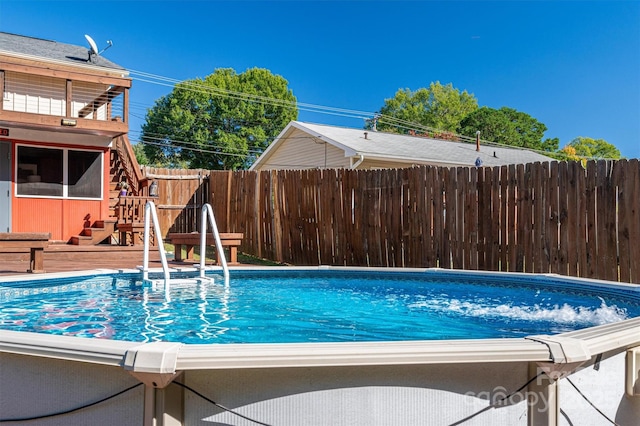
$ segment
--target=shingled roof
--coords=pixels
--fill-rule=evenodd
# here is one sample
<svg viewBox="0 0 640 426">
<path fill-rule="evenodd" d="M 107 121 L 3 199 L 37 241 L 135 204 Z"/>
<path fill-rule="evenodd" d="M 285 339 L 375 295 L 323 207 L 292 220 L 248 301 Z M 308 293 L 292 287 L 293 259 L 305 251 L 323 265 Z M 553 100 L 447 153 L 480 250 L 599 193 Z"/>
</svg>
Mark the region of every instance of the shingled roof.
<svg viewBox="0 0 640 426">
<path fill-rule="evenodd" d="M 78 65 L 89 65 L 107 68 L 117 70 L 125 70 L 124 68 L 110 61 L 102 56 L 97 55 L 91 63 L 89 60 L 89 46 L 85 46 L 73 45 L 54 41 L 19 35 L 4 32 L 0 32 L 0 53 L 6 52 L 15 54 L 38 57 Z"/>
<path fill-rule="evenodd" d="M 360 156 L 370 159 L 386 160 L 404 163 L 429 164 L 448 166 L 474 166 L 479 157 L 483 166 L 496 166 L 554 161 L 550 157 L 521 148 L 482 144 L 477 152 L 475 143 L 455 142 L 424 137 L 407 135 L 302 122 L 292 121 L 288 125 L 258 159 L 251 169 L 258 168 L 261 162 L 266 162 L 269 158 L 287 138 L 292 128 L 299 129 L 315 139 L 324 141 L 344 151 L 346 157 L 356 157 Z"/>
</svg>

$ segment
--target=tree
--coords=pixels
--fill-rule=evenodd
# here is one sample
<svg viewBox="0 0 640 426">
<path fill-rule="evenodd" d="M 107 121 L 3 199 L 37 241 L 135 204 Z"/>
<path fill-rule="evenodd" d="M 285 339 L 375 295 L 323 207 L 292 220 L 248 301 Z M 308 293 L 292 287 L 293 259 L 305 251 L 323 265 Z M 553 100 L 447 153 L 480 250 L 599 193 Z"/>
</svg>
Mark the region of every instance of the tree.
<svg viewBox="0 0 640 426">
<path fill-rule="evenodd" d="M 138 164 L 143 165 L 149 165 L 150 163 L 145 153 L 144 149 L 144 145 L 141 143 L 137 143 L 132 145 L 132 148 Z"/>
<path fill-rule="evenodd" d="M 168 166 L 186 166 L 190 168 L 219 169 L 247 168 L 289 122 L 297 119 L 296 99 L 284 78 L 273 74 L 267 69 L 253 68 L 239 74 L 229 68 L 216 70 L 207 77 L 184 81 L 176 85 L 171 93 L 158 99 L 146 115 L 146 121 L 143 125 L 141 139 L 144 143 L 144 151 L 150 163 Z"/>
<path fill-rule="evenodd" d="M 566 153 L 568 158 L 573 159 L 621 159 L 621 152 L 613 145 L 602 139 L 595 139 L 587 137 L 578 137 L 574 139 L 566 146 L 561 150 Z"/>
<path fill-rule="evenodd" d="M 563 161 L 579 161 L 580 157 L 576 154 L 576 149 L 569 145 L 565 145 L 562 149 L 558 150 L 558 151 L 554 157 L 558 160 Z"/>
<path fill-rule="evenodd" d="M 451 84 L 443 85 L 439 82 L 432 82 L 428 88 L 421 88 L 414 92 L 408 89 L 401 89 L 397 91 L 394 98 L 386 99 L 384 105 L 380 110 L 381 115 L 376 122 L 376 129 L 400 133 L 406 133 L 411 122 L 437 130 L 452 132 L 456 131 L 462 119 L 477 108 L 478 104 L 473 94 L 469 94 L 466 90 L 461 92 Z"/>
<path fill-rule="evenodd" d="M 472 112 L 461 121 L 459 133 L 471 137 L 475 137 L 477 131 L 480 131 L 481 138 L 487 140 L 498 143 L 543 151 L 552 152 L 558 150 L 559 138 L 548 139 L 542 139 L 547 128 L 544 124 L 527 114 L 508 107 L 503 107 L 498 110 L 484 106 Z"/>
</svg>

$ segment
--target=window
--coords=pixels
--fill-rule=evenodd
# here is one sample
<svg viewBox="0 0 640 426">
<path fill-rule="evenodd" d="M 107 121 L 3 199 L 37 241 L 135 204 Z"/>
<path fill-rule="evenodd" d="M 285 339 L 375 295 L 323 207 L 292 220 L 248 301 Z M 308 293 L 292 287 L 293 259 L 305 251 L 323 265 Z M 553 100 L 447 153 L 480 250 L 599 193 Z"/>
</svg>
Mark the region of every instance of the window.
<svg viewBox="0 0 640 426">
<path fill-rule="evenodd" d="M 74 198 L 102 198 L 102 153 L 98 151 L 91 151 L 23 146 L 18 146 L 16 184 L 17 182 L 17 195 Z"/>
<path fill-rule="evenodd" d="M 24 146 L 18 146 L 18 160 L 17 177 L 18 195 L 35 195 L 63 197 L 63 150 L 40 148 Z"/>
<path fill-rule="evenodd" d="M 101 178 L 102 174 L 101 159 L 102 157 L 100 153 L 93 151 L 78 151 L 68 150 L 68 196 L 82 198 L 101 198 L 102 193 L 101 188 Z"/>
</svg>

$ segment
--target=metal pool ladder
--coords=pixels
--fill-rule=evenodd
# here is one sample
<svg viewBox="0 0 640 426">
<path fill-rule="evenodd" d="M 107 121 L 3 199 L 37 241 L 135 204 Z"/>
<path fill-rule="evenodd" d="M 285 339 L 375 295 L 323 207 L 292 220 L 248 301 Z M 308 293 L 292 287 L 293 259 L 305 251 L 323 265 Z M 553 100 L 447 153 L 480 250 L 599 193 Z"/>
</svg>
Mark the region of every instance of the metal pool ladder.
<svg viewBox="0 0 640 426">
<path fill-rule="evenodd" d="M 154 229 L 156 238 L 157 238 L 162 267 L 164 274 L 164 280 L 165 288 L 168 293 L 170 274 L 165 252 L 164 245 L 160 228 L 155 205 L 150 199 L 145 205 L 144 218 L 144 244 L 143 265 L 142 269 L 144 281 L 149 281 L 149 258 L 150 236 L 150 220 L 153 218 Z"/>
<path fill-rule="evenodd" d="M 229 270 L 216 222 L 211 205 L 209 203 L 205 203 L 202 208 L 201 225 L 201 230 L 200 235 L 201 239 L 200 252 L 200 277 L 203 278 L 205 277 L 206 238 L 207 226 L 207 221 L 211 226 L 212 234 L 216 244 L 216 249 L 219 254 L 220 263 L 223 270 L 223 274 L 225 282 L 225 286 L 229 286 Z"/>
<path fill-rule="evenodd" d="M 164 277 L 165 297 L 169 300 L 169 295 L 171 278 L 158 219 L 155 204 L 150 200 L 145 204 L 144 225 L 144 250 L 142 271 L 143 273 L 143 281 L 149 282 L 149 260 L 150 238 L 150 222 L 153 218 L 154 231 L 157 239 Z M 199 271 L 200 269 L 199 280 L 202 281 L 208 279 L 205 275 L 206 239 L 207 219 L 211 226 L 213 236 L 215 240 L 223 272 L 225 283 L 225 287 L 229 287 L 229 271 L 228 266 L 211 206 L 207 203 L 202 208 L 200 259 Z"/>
</svg>

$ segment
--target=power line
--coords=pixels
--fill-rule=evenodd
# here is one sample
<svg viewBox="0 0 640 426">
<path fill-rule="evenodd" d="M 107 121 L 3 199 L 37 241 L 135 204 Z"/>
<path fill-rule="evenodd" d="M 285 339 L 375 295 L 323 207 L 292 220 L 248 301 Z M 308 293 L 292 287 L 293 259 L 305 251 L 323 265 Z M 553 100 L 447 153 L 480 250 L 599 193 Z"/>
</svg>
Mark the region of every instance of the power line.
<svg viewBox="0 0 640 426">
<path fill-rule="evenodd" d="M 253 102 L 275 105 L 295 107 L 299 110 L 342 116 L 350 118 L 356 118 L 368 120 L 377 119 L 406 130 L 419 130 L 438 133 L 443 133 L 444 131 L 416 123 L 400 119 L 392 116 L 380 114 L 375 112 L 356 110 L 291 101 L 229 90 L 194 82 L 194 80 L 182 81 L 166 77 L 134 70 L 130 70 L 130 75 L 134 76 L 137 75 L 141 76 L 133 78 L 144 82 L 191 91 L 196 93 L 200 93 L 226 97 Z M 451 134 L 461 140 L 473 140 L 470 137 L 453 133 L 454 132 L 445 132 Z"/>
<path fill-rule="evenodd" d="M 305 103 L 240 92 L 206 85 L 202 83 L 198 83 L 196 79 L 182 81 L 168 77 L 135 70 L 129 70 L 134 80 L 188 91 L 233 99 L 270 105 L 296 108 L 303 111 L 354 118 L 372 121 L 376 120 L 406 131 L 419 131 L 432 138 L 467 143 L 476 143 L 475 138 L 431 127 L 380 113 L 356 110 Z M 549 154 L 549 152 L 493 142 L 486 140 L 479 140 L 483 145 L 524 150 L 545 154 Z M 175 141 L 181 143 L 180 149 L 188 149 L 189 142 L 183 141 Z M 446 135 L 451 138 L 439 138 L 439 134 Z M 255 151 L 252 154 L 259 154 L 263 151 Z M 221 155 L 225 155 L 225 153 L 214 152 Z M 137 115 L 136 118 L 144 119 Z M 140 104 L 142 109 L 144 104 Z M 169 137 L 169 141 L 174 140 Z"/>
</svg>

